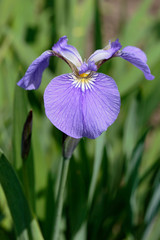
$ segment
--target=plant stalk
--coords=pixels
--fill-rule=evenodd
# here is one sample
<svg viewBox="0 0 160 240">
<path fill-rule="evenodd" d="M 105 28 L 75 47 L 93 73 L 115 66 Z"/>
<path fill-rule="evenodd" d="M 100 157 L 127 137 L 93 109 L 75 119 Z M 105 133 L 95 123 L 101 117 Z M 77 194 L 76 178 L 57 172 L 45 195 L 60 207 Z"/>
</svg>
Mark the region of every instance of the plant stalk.
<svg viewBox="0 0 160 240">
<path fill-rule="evenodd" d="M 69 159 L 62 158 L 62 166 L 60 175 L 60 179 L 58 189 L 58 193 L 56 203 L 56 211 L 55 216 L 54 229 L 52 237 L 52 240 L 58 240 L 59 236 L 60 227 L 62 211 L 63 207 L 64 192 L 66 183 L 68 170 L 69 164 Z"/>
</svg>

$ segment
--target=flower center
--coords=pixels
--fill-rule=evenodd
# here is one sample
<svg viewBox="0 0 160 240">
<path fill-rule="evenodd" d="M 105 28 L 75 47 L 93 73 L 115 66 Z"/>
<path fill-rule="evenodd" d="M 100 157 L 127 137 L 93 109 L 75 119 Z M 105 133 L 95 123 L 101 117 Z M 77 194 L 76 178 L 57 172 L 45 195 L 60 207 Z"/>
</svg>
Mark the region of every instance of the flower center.
<svg viewBox="0 0 160 240">
<path fill-rule="evenodd" d="M 85 78 L 90 74 L 84 73 L 83 73 L 79 75 L 80 77 Z"/>
<path fill-rule="evenodd" d="M 92 88 L 94 84 L 95 79 L 92 76 L 88 77 L 89 73 L 81 73 L 83 74 L 79 74 L 79 76 L 73 75 L 73 82 L 72 84 L 77 88 L 81 88 L 81 89 L 83 92 L 88 89 L 92 89 Z"/>
</svg>

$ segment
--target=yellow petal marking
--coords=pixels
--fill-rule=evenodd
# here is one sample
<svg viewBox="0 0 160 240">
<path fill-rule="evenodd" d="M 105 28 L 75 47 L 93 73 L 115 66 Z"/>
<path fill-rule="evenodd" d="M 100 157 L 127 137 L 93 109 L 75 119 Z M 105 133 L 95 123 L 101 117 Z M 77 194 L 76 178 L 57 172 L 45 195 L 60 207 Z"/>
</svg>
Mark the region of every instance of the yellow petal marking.
<svg viewBox="0 0 160 240">
<path fill-rule="evenodd" d="M 81 75 L 80 73 L 80 77 L 84 78 L 88 76 L 90 74 L 84 73 L 82 73 Z"/>
<path fill-rule="evenodd" d="M 88 89 L 92 89 L 92 88 L 94 84 L 95 79 L 91 77 L 86 77 L 90 74 L 84 73 L 83 73 L 79 75 L 79 77 L 74 76 L 73 79 L 74 79 L 73 84 L 76 88 L 78 87 L 79 89 L 80 87 L 83 92 Z"/>
</svg>

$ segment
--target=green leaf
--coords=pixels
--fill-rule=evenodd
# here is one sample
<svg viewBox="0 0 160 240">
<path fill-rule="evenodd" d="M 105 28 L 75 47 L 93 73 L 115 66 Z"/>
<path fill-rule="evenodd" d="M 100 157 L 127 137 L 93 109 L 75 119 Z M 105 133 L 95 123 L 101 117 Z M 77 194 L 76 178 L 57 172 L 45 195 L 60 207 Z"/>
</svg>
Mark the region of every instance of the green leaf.
<svg viewBox="0 0 160 240">
<path fill-rule="evenodd" d="M 135 184 L 137 184 L 138 174 L 138 172 L 141 162 L 144 150 L 144 146 L 146 135 L 148 131 L 147 130 L 137 144 L 132 154 L 131 160 L 130 160 L 126 174 L 126 181 L 129 188 L 131 190 L 135 189 Z"/>
<path fill-rule="evenodd" d="M 19 181 L 17 176 L 13 168 L 6 158 L 1 150 L 0 151 L 0 182 L 4 191 L 8 204 L 13 220 L 16 232 L 17 235 L 19 240 L 43 240 L 43 238 L 40 231 L 36 221 L 31 214 L 30 210 Z"/>
<path fill-rule="evenodd" d="M 99 171 L 103 156 L 103 151 L 105 143 L 105 136 L 106 136 L 104 132 L 100 137 L 96 139 L 96 143 L 95 156 L 94 162 L 93 171 L 92 177 L 89 190 L 88 203 L 89 207 L 91 205 L 93 198 L 95 190 L 97 178 L 98 178 Z"/>
<path fill-rule="evenodd" d="M 150 223 L 153 219 L 157 213 L 159 209 L 160 201 L 160 184 L 157 184 L 157 185 L 153 193 L 153 195 L 148 206 L 147 213 L 146 211 L 145 221 L 146 223 Z"/>
<path fill-rule="evenodd" d="M 81 239 L 86 240 L 87 234 L 87 222 L 84 222 L 80 229 L 79 230 L 76 234 L 73 239 L 76 240 L 83 240 Z"/>
<path fill-rule="evenodd" d="M 128 158 L 129 159 L 137 141 L 138 132 L 139 128 L 138 127 L 137 120 L 139 115 L 137 109 L 138 111 L 139 102 L 135 99 L 133 99 L 131 103 L 130 109 L 129 110 L 128 115 L 125 122 L 124 129 L 123 147 L 124 151 Z"/>
<path fill-rule="evenodd" d="M 25 192 L 26 195 L 30 206 L 31 206 L 31 208 L 35 213 L 35 183 L 34 168 L 34 164 L 33 153 L 31 144 L 32 126 L 32 112 L 31 110 L 28 114 L 26 121 L 23 128 L 22 138 L 21 145 L 21 156 L 23 160 L 22 170 L 23 172 L 23 181 Z"/>
<path fill-rule="evenodd" d="M 95 2 L 94 12 L 95 10 L 95 17 L 94 21 L 95 25 L 94 35 L 95 41 L 95 49 L 101 49 L 102 47 L 102 37 L 101 28 L 101 24 L 100 17 L 101 19 L 100 10 L 99 1 L 97 0 Z"/>
<path fill-rule="evenodd" d="M 25 154 L 21 154 L 21 146 L 25 145 L 25 149 L 27 146 L 26 142 L 22 144 L 23 140 L 22 139 L 22 135 L 25 122 L 27 117 L 28 111 L 27 95 L 27 91 L 24 90 L 17 86 L 16 85 L 15 92 L 14 102 L 13 121 L 14 119 L 13 128 L 13 164 L 17 171 L 18 170 L 21 175 L 22 172 L 21 178 L 23 174 L 23 181 L 25 192 L 26 195 L 29 202 L 30 206 L 32 206 L 32 210 L 35 210 L 35 185 L 34 166 L 34 162 L 33 158 L 34 158 L 32 145 L 28 156 L 25 157 L 27 158 L 22 160 L 22 156 L 20 156 Z M 24 148 L 23 151 L 24 153 Z"/>
<path fill-rule="evenodd" d="M 154 218 L 152 222 L 147 226 L 142 238 L 140 239 L 145 240 L 159 240 L 160 232 L 160 212 L 159 210 L 158 215 L 156 218 Z"/>
<path fill-rule="evenodd" d="M 21 152 L 21 139 L 23 128 L 23 126 L 25 122 L 28 111 L 27 110 L 27 100 L 26 91 L 17 86 L 16 85 L 15 92 L 14 102 L 13 119 L 13 163 L 16 169 L 20 169 L 22 165 Z"/>
</svg>

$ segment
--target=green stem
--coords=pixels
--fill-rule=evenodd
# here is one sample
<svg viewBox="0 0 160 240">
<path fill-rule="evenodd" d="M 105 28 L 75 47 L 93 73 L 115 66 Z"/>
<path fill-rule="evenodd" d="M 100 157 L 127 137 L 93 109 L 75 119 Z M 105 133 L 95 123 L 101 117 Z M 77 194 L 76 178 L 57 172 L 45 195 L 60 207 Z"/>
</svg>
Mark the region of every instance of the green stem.
<svg viewBox="0 0 160 240">
<path fill-rule="evenodd" d="M 54 230 L 52 238 L 52 240 L 58 240 L 59 234 L 60 225 L 62 212 L 63 206 L 63 199 L 64 193 L 66 182 L 68 170 L 69 164 L 69 159 L 64 159 L 63 157 L 62 162 L 63 160 L 62 165 L 60 176 L 60 180 L 58 188 L 58 193 L 56 203 L 56 210 L 54 226 Z"/>
</svg>

